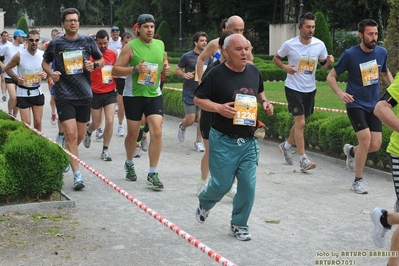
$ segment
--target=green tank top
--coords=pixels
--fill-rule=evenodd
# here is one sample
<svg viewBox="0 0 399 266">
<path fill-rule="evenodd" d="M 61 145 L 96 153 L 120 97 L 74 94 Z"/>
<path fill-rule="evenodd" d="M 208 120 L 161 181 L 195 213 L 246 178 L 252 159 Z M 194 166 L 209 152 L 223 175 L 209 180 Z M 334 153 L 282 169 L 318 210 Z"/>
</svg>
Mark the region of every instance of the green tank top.
<svg viewBox="0 0 399 266">
<path fill-rule="evenodd" d="M 393 131 L 391 135 L 389 144 L 387 148 L 387 152 L 391 154 L 398 155 L 399 155 L 399 133 L 395 131 Z M 387 90 L 392 97 L 398 102 L 399 102 L 399 75 L 396 75 L 392 83 Z M 399 106 L 397 109 L 397 115 L 399 118 Z"/>
<path fill-rule="evenodd" d="M 151 44 L 148 45 L 143 43 L 138 37 L 132 41 L 127 43 L 133 51 L 134 57 L 129 61 L 130 66 L 136 66 L 144 59 L 148 66 L 148 73 L 132 73 L 132 96 L 152 97 L 156 97 L 162 94 L 159 86 L 160 82 L 160 75 L 162 71 L 163 67 L 164 49 L 164 44 L 161 40 L 153 39 Z"/>
</svg>

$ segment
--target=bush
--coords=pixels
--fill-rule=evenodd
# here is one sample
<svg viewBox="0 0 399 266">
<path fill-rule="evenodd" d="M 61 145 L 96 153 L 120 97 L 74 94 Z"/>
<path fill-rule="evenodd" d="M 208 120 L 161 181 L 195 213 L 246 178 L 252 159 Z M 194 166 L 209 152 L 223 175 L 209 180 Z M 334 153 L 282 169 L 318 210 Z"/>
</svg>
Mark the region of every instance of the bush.
<svg viewBox="0 0 399 266">
<path fill-rule="evenodd" d="M 61 150 L 59 146 L 49 141 L 24 127 L 23 123 L 14 121 L 0 120 L 0 134 L 2 138 L 0 159 L 5 161 L 0 163 L 5 170 L 0 172 L 0 198 L 6 198 L 12 196 L 21 195 L 27 198 L 37 199 L 42 196 L 46 196 L 56 191 L 60 191 L 63 185 L 63 173 L 69 162 L 69 156 Z"/>
<path fill-rule="evenodd" d="M 119 28 L 120 32 L 120 36 L 125 32 L 124 23 L 118 20 L 117 22 L 116 20 L 115 26 L 117 26 Z"/>
<path fill-rule="evenodd" d="M 316 25 L 315 29 L 314 36 L 324 42 L 325 45 L 327 49 L 328 54 L 334 54 L 333 51 L 333 45 L 331 36 L 329 30 L 329 26 L 324 15 L 320 12 L 316 12 L 315 14 L 316 20 Z"/>
<path fill-rule="evenodd" d="M 20 18 L 17 23 L 17 27 L 15 28 L 23 30 L 24 32 L 24 33 L 28 34 L 29 30 L 29 27 L 25 17 L 24 16 Z"/>
<path fill-rule="evenodd" d="M 350 33 L 348 33 L 345 29 L 335 30 L 335 34 L 333 42 L 334 42 L 334 55 L 336 59 L 335 61 L 338 62 L 337 58 L 338 59 L 346 49 L 348 49 L 360 43 L 360 40 L 358 36 L 354 34 Z"/>
<path fill-rule="evenodd" d="M 168 51 L 173 51 L 174 47 L 172 35 L 168 24 L 166 21 L 162 21 L 157 30 L 156 33 L 157 34 L 161 36 L 161 38 L 165 45 L 165 51 L 170 52 Z"/>
<path fill-rule="evenodd" d="M 182 82 L 182 79 L 175 73 L 173 72 L 169 75 L 165 75 L 165 78 L 164 82 L 167 83 L 178 83 Z"/>
<path fill-rule="evenodd" d="M 342 148 L 345 143 L 343 143 L 343 139 L 342 136 L 346 130 L 346 128 L 351 128 L 351 124 L 348 118 L 343 116 L 342 117 L 331 119 L 326 128 L 326 137 L 328 140 L 325 144 L 328 148 L 329 152 L 335 155 L 340 155 L 342 152 Z"/>
</svg>

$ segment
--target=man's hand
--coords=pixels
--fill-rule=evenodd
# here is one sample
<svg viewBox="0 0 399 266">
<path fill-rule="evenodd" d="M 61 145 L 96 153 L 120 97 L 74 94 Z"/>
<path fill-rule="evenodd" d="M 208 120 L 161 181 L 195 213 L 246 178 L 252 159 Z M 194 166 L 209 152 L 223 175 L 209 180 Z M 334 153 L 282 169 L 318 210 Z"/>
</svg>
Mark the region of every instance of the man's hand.
<svg viewBox="0 0 399 266">
<path fill-rule="evenodd" d="M 165 63 L 164 65 L 163 63 L 163 71 L 165 75 L 170 75 L 171 71 L 171 68 L 169 64 Z"/>
<path fill-rule="evenodd" d="M 219 105 L 218 112 L 221 115 L 227 118 L 234 118 L 237 112 L 235 108 L 234 110 L 234 106 L 235 102 L 227 102 L 229 103 L 221 104 Z"/>
</svg>

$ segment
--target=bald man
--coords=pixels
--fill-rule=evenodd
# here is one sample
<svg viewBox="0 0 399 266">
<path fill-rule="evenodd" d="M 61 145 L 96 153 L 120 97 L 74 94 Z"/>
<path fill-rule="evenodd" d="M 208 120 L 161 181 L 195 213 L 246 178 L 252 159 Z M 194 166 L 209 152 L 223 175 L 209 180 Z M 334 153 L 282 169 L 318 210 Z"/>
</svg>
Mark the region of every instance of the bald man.
<svg viewBox="0 0 399 266">
<path fill-rule="evenodd" d="M 216 38 L 209 42 L 207 46 L 203 52 L 198 56 L 197 63 L 197 68 L 198 82 L 200 83 L 202 78 L 203 72 L 204 63 L 206 59 L 214 55 L 218 50 L 218 42 L 219 38 Z M 234 15 L 227 20 L 227 27 L 223 30 L 222 28 L 222 31 L 226 31 L 228 30 L 234 33 L 240 34 L 243 35 L 245 24 L 243 20 L 240 16 Z M 252 48 L 252 46 L 249 40 L 247 40 L 250 48 L 249 54 L 247 59 L 251 62 L 253 61 Z"/>
</svg>

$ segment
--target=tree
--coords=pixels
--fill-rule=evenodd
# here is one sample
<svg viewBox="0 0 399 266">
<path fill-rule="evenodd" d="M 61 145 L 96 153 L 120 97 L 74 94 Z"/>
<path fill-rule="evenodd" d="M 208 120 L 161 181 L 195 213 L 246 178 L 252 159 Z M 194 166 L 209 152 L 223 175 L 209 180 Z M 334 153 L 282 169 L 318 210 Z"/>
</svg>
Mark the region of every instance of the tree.
<svg viewBox="0 0 399 266">
<path fill-rule="evenodd" d="M 160 35 L 165 45 L 165 51 L 171 52 L 172 50 L 173 52 L 174 45 L 172 35 L 168 24 L 166 21 L 162 21 L 158 28 L 156 32 L 156 34 Z"/>
<path fill-rule="evenodd" d="M 324 42 L 325 45 L 329 54 L 333 54 L 333 45 L 331 36 L 329 30 L 329 26 L 326 20 L 324 15 L 320 12 L 316 12 L 315 14 L 316 20 L 316 25 L 315 29 L 314 36 Z"/>
<path fill-rule="evenodd" d="M 390 8 L 390 15 L 389 13 L 387 32 L 385 42 L 384 44 L 389 53 L 388 60 L 388 65 L 391 73 L 394 77 L 398 73 L 399 69 L 399 34 L 398 30 L 399 24 L 399 2 L 396 0 L 389 0 Z"/>
<path fill-rule="evenodd" d="M 120 31 L 120 35 L 122 35 L 125 31 L 124 25 L 121 21 L 117 20 L 119 21 L 116 21 L 115 26 L 116 26 L 118 27 Z"/>
<path fill-rule="evenodd" d="M 29 31 L 29 27 L 25 17 L 21 17 L 18 21 L 17 25 L 17 29 L 21 29 L 22 30 L 27 34 Z"/>
</svg>

